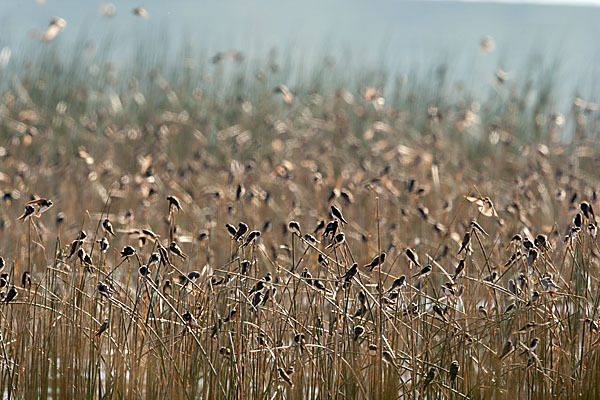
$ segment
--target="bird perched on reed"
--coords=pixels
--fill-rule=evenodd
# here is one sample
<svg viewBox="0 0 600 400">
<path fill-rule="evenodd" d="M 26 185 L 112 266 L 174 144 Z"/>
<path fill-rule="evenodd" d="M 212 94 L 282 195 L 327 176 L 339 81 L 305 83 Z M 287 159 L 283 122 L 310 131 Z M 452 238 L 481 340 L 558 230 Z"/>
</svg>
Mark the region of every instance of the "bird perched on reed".
<svg viewBox="0 0 600 400">
<path fill-rule="evenodd" d="M 169 212 L 171 212 L 175 210 L 179 212 L 183 212 L 180 201 L 178 198 L 172 195 L 168 195 L 166 199 L 168 200 L 169 204 Z"/>
</svg>

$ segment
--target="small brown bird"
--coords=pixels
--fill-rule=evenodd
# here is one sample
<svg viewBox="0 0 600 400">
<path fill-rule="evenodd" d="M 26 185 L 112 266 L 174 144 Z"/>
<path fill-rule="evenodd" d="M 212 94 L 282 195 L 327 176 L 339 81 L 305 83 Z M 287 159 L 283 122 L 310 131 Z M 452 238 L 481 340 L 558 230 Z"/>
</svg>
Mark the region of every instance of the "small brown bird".
<svg viewBox="0 0 600 400">
<path fill-rule="evenodd" d="M 171 212 L 173 208 L 174 209 L 180 212 L 183 212 L 181 205 L 181 204 L 178 198 L 172 195 L 169 196 L 168 195 L 166 199 L 167 199 L 169 203 L 169 212 Z"/>
<path fill-rule="evenodd" d="M 47 29 L 43 34 L 40 39 L 45 42 L 50 42 L 55 39 L 59 32 L 67 26 L 66 22 L 63 18 L 57 17 L 51 18 L 51 20 L 49 25 Z"/>
<path fill-rule="evenodd" d="M 454 288 L 455 284 L 452 282 L 445 282 L 441 287 L 441 289 L 445 296 L 450 297 L 460 297 L 458 296 L 457 296 L 457 292 Z"/>
<path fill-rule="evenodd" d="M 501 353 L 499 356 L 500 359 L 502 359 L 506 357 L 507 355 L 511 353 L 513 349 L 513 345 L 511 340 L 509 338 L 505 344 Z"/>
<path fill-rule="evenodd" d="M 224 347 L 220 347 L 219 349 L 219 353 L 226 357 L 230 357 L 232 353 L 231 349 L 229 348 Z"/>
<path fill-rule="evenodd" d="M 54 203 L 50 200 L 42 198 L 41 198 L 39 199 L 33 200 L 26 203 L 26 205 L 37 207 L 37 216 L 51 208 L 53 204 Z"/>
<path fill-rule="evenodd" d="M 225 319 L 222 321 L 226 323 L 233 320 L 233 319 L 237 313 L 237 309 L 236 308 L 232 308 L 229 313 L 225 318 Z"/>
<path fill-rule="evenodd" d="M 367 348 L 368 350 L 368 354 L 372 356 L 376 355 L 377 353 L 378 346 L 376 344 L 370 343 Z"/>
<path fill-rule="evenodd" d="M 106 218 L 102 223 L 102 227 L 105 232 L 113 236 L 113 237 L 117 235 L 114 233 L 114 229 L 112 225 L 112 224 L 108 218 Z"/>
<path fill-rule="evenodd" d="M 162 289 L 164 295 L 167 296 L 171 294 L 172 292 L 172 286 L 171 281 L 167 279 L 164 283 Z"/>
<path fill-rule="evenodd" d="M 435 379 L 436 373 L 436 369 L 435 367 L 431 367 L 428 372 L 424 379 L 423 383 L 423 387 L 425 388 Z"/>
<path fill-rule="evenodd" d="M 133 14 L 140 17 L 144 18 L 148 18 L 149 16 L 148 12 L 145 8 L 140 6 L 133 9 Z"/>
<path fill-rule="evenodd" d="M 34 207 L 30 205 L 26 205 L 24 213 L 17 219 L 20 220 L 25 220 L 33 215 L 35 211 L 35 209 Z"/>
<path fill-rule="evenodd" d="M 432 308 L 435 313 L 444 321 L 446 322 L 447 320 L 445 313 L 447 312 L 447 308 L 445 309 L 440 308 L 438 305 L 434 304 Z"/>
<path fill-rule="evenodd" d="M 109 325 L 109 320 L 110 319 L 106 318 L 97 331 L 95 335 L 97 337 L 99 336 L 108 329 Z"/>
<path fill-rule="evenodd" d="M 526 368 L 528 368 L 533 365 L 539 365 L 540 362 L 538 357 L 535 353 L 531 353 L 531 355 L 528 360 L 527 363 Z"/>
<path fill-rule="evenodd" d="M 186 260 L 187 256 L 181 249 L 177 244 L 177 243 L 173 241 L 173 242 L 170 243 L 169 250 L 174 254 L 178 256 L 183 260 Z"/>
<path fill-rule="evenodd" d="M 551 250 L 551 248 L 550 244 L 546 235 L 542 234 L 538 234 L 535 239 L 534 241 L 534 245 L 539 249 L 543 251 Z"/>
<path fill-rule="evenodd" d="M 30 288 L 32 280 L 31 279 L 31 275 L 28 271 L 24 271 L 22 275 L 21 283 L 22 283 L 21 287 L 26 288 Z"/>
<path fill-rule="evenodd" d="M 161 237 L 155 233 L 151 230 L 146 228 L 142 228 L 144 229 L 141 229 L 141 233 L 148 239 L 155 240 Z"/>
<path fill-rule="evenodd" d="M 396 363 L 394 355 L 390 352 L 386 350 L 382 352 L 382 357 L 383 361 L 395 367 L 395 368 L 399 368 L 398 367 Z"/>
<path fill-rule="evenodd" d="M 282 84 L 282 85 L 277 86 L 274 90 L 275 93 L 281 93 L 283 99 L 285 103 L 290 104 L 292 103 L 294 96 L 293 94 L 288 87 Z"/>
<path fill-rule="evenodd" d="M 151 255 L 148 262 L 148 267 L 151 268 L 158 266 L 160 262 L 160 254 L 156 252 L 155 252 L 151 254 Z"/>
<path fill-rule="evenodd" d="M 470 202 L 475 203 L 478 207 L 479 212 L 483 215 L 489 217 L 496 217 L 498 216 L 491 200 L 489 197 L 480 197 L 464 196 L 466 200 Z"/>
<path fill-rule="evenodd" d="M 294 385 L 292 381 L 290 376 L 288 374 L 283 368 L 279 367 L 277 368 L 278 372 L 281 379 L 291 387 L 295 386 Z"/>
<path fill-rule="evenodd" d="M 98 292 L 103 296 L 106 297 L 111 297 L 112 295 L 112 291 L 108 285 L 102 282 L 98 282 L 97 287 Z"/>
<path fill-rule="evenodd" d="M 478 308 L 478 312 L 485 318 L 487 318 L 488 314 L 487 310 L 484 305 L 480 305 Z"/>
</svg>

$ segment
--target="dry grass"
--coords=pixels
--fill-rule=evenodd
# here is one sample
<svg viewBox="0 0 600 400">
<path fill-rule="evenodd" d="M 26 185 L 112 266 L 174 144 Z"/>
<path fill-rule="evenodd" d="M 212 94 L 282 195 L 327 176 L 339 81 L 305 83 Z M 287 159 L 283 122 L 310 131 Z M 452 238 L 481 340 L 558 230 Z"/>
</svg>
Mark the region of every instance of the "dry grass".
<svg viewBox="0 0 600 400">
<path fill-rule="evenodd" d="M 3 93 L 0 108 L 1 255 L 6 263 L 5 297 L 14 284 L 18 296 L 0 306 L 0 393 L 7 398 L 337 398 L 598 398 L 599 252 L 595 231 L 596 218 L 582 202 L 599 211 L 598 113 L 579 99 L 566 117 L 552 114 L 552 103 L 545 96 L 527 104 L 528 92 L 499 83 L 497 95 L 480 105 L 441 83 L 429 97 L 402 84 L 386 91 L 358 82 L 356 89 L 330 88 L 315 80 L 283 90 L 279 85 L 287 83 L 271 64 L 255 78 L 241 78 L 231 88 L 215 69 L 211 80 L 188 77 L 171 83 L 156 73 L 130 78 L 113 76 L 109 69 L 86 85 L 83 71 L 32 68 Z M 346 241 L 337 244 L 314 229 L 320 221 L 333 221 L 331 206 L 335 204 L 349 223 L 339 225 Z M 26 202 L 36 196 L 53 200 L 54 206 L 40 216 L 18 221 Z M 248 232 L 236 242 L 224 227 L 242 222 L 262 235 L 246 245 Z M 81 229 L 88 233 L 82 244 L 92 263 L 68 254 Z M 161 236 L 141 243 L 134 231 L 146 228 Z M 498 215 L 470 200 L 489 197 Z M 188 256 L 184 261 L 168 247 L 174 239 Z M 387 255 L 381 267 L 365 268 L 382 251 Z M 100 226 L 107 217 L 117 233 L 113 238 Z M 168 206 L 167 195 L 177 196 L 183 211 Z M 581 230 L 565 240 L 580 213 Z M 129 244 L 137 253 L 124 259 L 119 252 Z M 106 236 L 111 247 L 103 253 L 97 241 Z M 351 280 L 343 277 L 355 262 L 359 268 Z M 418 256 L 420 267 L 408 260 L 407 248 Z M 390 291 L 394 280 L 405 275 L 403 286 Z M 150 262 L 151 254 L 163 249 L 160 262 Z M 508 339 L 514 350 L 499 358 Z M 149 264 L 149 276 L 139 275 L 140 266 Z M 453 362 L 460 367 L 454 380 L 450 372 Z M 540 340 L 535 350 L 527 350 L 534 337 Z M 416 276 L 427 265 L 432 265 L 430 274 Z M 546 235 L 548 247 L 536 240 L 539 234 Z M 461 259 L 465 270 L 453 277 Z M 314 235 L 321 243 L 308 241 L 305 234 Z M 197 280 L 184 278 L 196 270 Z M 108 329 L 96 335 L 105 320 Z M 32 283 L 21 279 L 29 271 Z M 567 145 L 558 139 L 573 136 Z M 289 227 L 296 220 L 301 231 Z M 524 241 L 510 240 L 518 233 Z"/>
</svg>

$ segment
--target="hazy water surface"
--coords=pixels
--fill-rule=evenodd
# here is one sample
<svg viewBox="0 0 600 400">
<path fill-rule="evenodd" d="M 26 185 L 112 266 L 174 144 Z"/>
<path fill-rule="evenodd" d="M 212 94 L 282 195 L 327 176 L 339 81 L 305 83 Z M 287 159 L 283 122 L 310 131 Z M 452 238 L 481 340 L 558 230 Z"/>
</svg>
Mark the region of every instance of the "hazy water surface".
<svg viewBox="0 0 600 400">
<path fill-rule="evenodd" d="M 544 65 L 549 68 L 559 65 L 554 73 L 556 89 L 571 95 L 576 88 L 582 96 L 593 97 L 598 91 L 600 66 L 600 7 L 460 2 L 400 1 L 387 0 L 370 3 L 356 0 L 322 2 L 313 0 L 298 2 L 271 0 L 252 2 L 236 0 L 209 2 L 188 0 L 172 1 L 149 1 L 144 4 L 149 13 L 149 19 L 137 18 L 130 11 L 141 3 L 134 1 L 116 1 L 117 13 L 113 18 L 102 17 L 99 11 L 100 2 L 71 0 L 57 1 L 47 0 L 45 4 L 38 4 L 34 1 L 9 0 L 0 2 L 0 46 L 10 47 L 13 54 L 34 53 L 47 45 L 30 38 L 32 29 L 44 30 L 52 16 L 59 16 L 67 20 L 68 26 L 51 45 L 67 54 L 75 48 L 74 43 L 91 41 L 98 48 L 123 63 L 129 62 L 139 48 L 158 53 L 163 60 L 182 61 L 177 58 L 183 43 L 207 57 L 217 51 L 232 49 L 241 50 L 248 57 L 263 57 L 273 47 L 281 54 L 307 64 L 321 61 L 324 54 L 329 54 L 344 68 L 360 67 L 383 68 L 392 74 L 413 72 L 430 73 L 441 63 L 447 63 L 453 77 L 476 89 L 487 90 L 497 67 L 507 71 L 511 78 L 525 78 L 539 71 L 537 67 Z M 484 35 L 491 35 L 496 41 L 496 50 L 488 55 L 479 52 L 479 42 Z"/>
</svg>

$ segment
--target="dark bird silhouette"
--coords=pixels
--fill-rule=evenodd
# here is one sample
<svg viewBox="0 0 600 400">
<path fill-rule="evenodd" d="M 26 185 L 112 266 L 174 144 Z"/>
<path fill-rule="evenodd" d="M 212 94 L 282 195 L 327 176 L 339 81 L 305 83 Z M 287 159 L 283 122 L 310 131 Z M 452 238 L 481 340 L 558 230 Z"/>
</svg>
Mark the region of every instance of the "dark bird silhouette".
<svg viewBox="0 0 600 400">
<path fill-rule="evenodd" d="M 296 221 L 291 221 L 288 223 L 288 227 L 290 231 L 299 235 L 301 235 L 301 231 L 300 224 Z"/>
<path fill-rule="evenodd" d="M 431 367 L 428 372 L 424 379 L 423 383 L 423 387 L 425 388 L 434 380 L 436 375 L 436 371 L 435 367 Z"/>
<path fill-rule="evenodd" d="M 347 222 L 344 218 L 341 211 L 334 205 L 332 205 L 331 208 L 331 213 L 333 217 L 338 219 L 342 224 L 347 224 Z"/>
<path fill-rule="evenodd" d="M 345 274 L 341 276 L 341 279 L 343 279 L 347 281 L 348 282 L 355 276 L 358 271 L 358 265 L 359 264 L 355 263 L 345 272 Z"/>
<path fill-rule="evenodd" d="M 402 287 L 404 285 L 406 277 L 404 276 L 406 275 L 401 275 L 401 276 L 397 278 L 393 281 L 391 286 L 389 290 L 387 291 L 391 292 Z"/>
<path fill-rule="evenodd" d="M 95 335 L 97 337 L 99 336 L 108 329 L 109 325 L 109 320 L 107 319 L 106 318 L 97 331 Z"/>
<path fill-rule="evenodd" d="M 110 245 L 108 239 L 105 237 L 104 237 L 96 242 L 100 243 L 98 244 L 100 245 L 100 249 L 102 252 L 106 252 L 108 249 Z"/>
<path fill-rule="evenodd" d="M 26 205 L 24 213 L 17 219 L 20 220 L 25 220 L 33 215 L 35 211 L 34 207 L 29 205 Z"/>
<path fill-rule="evenodd" d="M 113 227 L 111 223 L 107 217 L 102 223 L 102 226 L 103 230 L 114 237 L 115 235 Z"/>
<path fill-rule="evenodd" d="M 13 285 L 8 292 L 4 300 L 5 303 L 8 303 L 15 299 L 18 293 L 16 287 Z"/>
<path fill-rule="evenodd" d="M 230 224 L 226 224 L 225 226 L 227 231 L 228 231 L 229 235 L 233 238 L 235 238 L 237 231 L 237 230 L 234 226 Z"/>
<path fill-rule="evenodd" d="M 420 267 L 420 265 L 418 261 L 418 257 L 410 248 L 406 248 L 405 253 L 409 260 L 413 263 L 418 267 Z"/>
<path fill-rule="evenodd" d="M 168 195 L 166 199 L 167 199 L 169 203 L 169 211 L 170 213 L 172 209 L 178 210 L 176 211 L 182 212 L 182 209 L 181 204 L 178 198 L 172 195 L 169 196 Z"/>
<path fill-rule="evenodd" d="M 313 244 L 317 244 L 321 242 L 320 241 L 316 239 L 313 235 L 309 234 L 305 234 L 304 237 L 304 239 L 308 242 Z"/>
<path fill-rule="evenodd" d="M 458 361 L 454 360 L 456 361 L 452 361 L 452 362 L 449 369 L 449 377 L 451 382 L 453 382 L 456 378 L 460 369 L 460 367 Z"/>
<path fill-rule="evenodd" d="M 247 246 L 255 240 L 259 238 L 261 236 L 261 232 L 259 231 L 253 231 L 249 233 L 246 239 L 246 241 L 242 246 L 242 247 L 246 247 Z"/>
<path fill-rule="evenodd" d="M 98 282 L 97 287 L 98 292 L 103 296 L 106 297 L 111 297 L 112 295 L 112 291 L 109 286 L 102 282 Z"/>
<path fill-rule="evenodd" d="M 461 273 L 464 270 L 465 266 L 465 259 L 461 259 L 460 261 L 459 259 L 459 263 L 456 268 L 452 280 L 456 280 L 456 279 Z"/>
<path fill-rule="evenodd" d="M 279 367 L 278 368 L 278 372 L 281 379 L 291 387 L 293 387 L 294 386 L 292 381 L 291 378 L 286 371 Z"/>
<path fill-rule="evenodd" d="M 31 282 L 32 282 L 31 278 L 31 274 L 27 271 L 24 271 L 22 275 L 21 282 L 21 287 L 26 288 L 31 287 Z"/>
<path fill-rule="evenodd" d="M 477 231 L 481 233 L 486 236 L 488 236 L 487 232 L 475 221 L 471 221 L 470 223 L 470 227 L 472 231 Z"/>
<path fill-rule="evenodd" d="M 173 241 L 173 242 L 170 243 L 169 250 L 174 254 L 181 258 L 182 260 L 186 260 L 187 256 L 177 244 L 177 243 Z"/>
<path fill-rule="evenodd" d="M 359 325 L 358 325 L 354 327 L 354 335 L 353 340 L 355 341 L 365 332 L 365 328 L 363 326 Z"/>
<path fill-rule="evenodd" d="M 140 276 L 144 277 L 148 277 L 150 273 L 150 271 L 147 265 L 143 265 L 139 267 L 138 271 L 140 275 Z"/>
<path fill-rule="evenodd" d="M 53 206 L 53 202 L 50 200 L 42 198 L 34 200 L 33 200 L 26 203 L 26 206 L 29 206 L 38 207 L 37 212 L 37 216 L 46 211 Z"/>
<path fill-rule="evenodd" d="M 232 238 L 237 241 L 238 240 L 247 232 L 248 232 L 248 227 L 245 223 L 241 222 L 238 224 L 238 228 L 234 237 Z"/>
<path fill-rule="evenodd" d="M 317 233 L 325 228 L 325 221 L 321 219 L 315 228 L 313 232 L 314 235 L 319 234 Z"/>
<path fill-rule="evenodd" d="M 384 252 L 381 253 L 381 254 L 377 256 L 368 264 L 363 267 L 368 268 L 370 268 L 371 272 L 375 267 L 382 265 L 384 262 L 386 257 L 386 253 Z"/>
<path fill-rule="evenodd" d="M 426 276 L 431 273 L 432 269 L 432 266 L 430 265 L 426 265 L 428 266 L 423 267 L 419 272 L 413 275 L 413 278 L 422 277 Z"/>
<path fill-rule="evenodd" d="M 336 245 L 339 245 L 345 242 L 345 234 L 342 232 L 339 233 L 334 236 L 334 240 L 331 244 L 326 247 L 329 248 L 330 248 Z"/>
<path fill-rule="evenodd" d="M 333 221 L 328 222 L 326 226 L 324 231 L 323 236 L 327 236 L 329 235 L 332 237 L 334 237 L 337 231 L 339 226 L 339 222 L 337 220 L 333 220 Z"/>
<path fill-rule="evenodd" d="M 129 246 L 125 246 L 121 252 L 120 253 L 122 257 L 127 257 L 132 256 L 135 254 L 135 250 L 133 247 Z"/>
<path fill-rule="evenodd" d="M 459 254 L 465 250 L 466 250 L 468 254 L 470 251 L 469 247 L 470 245 L 471 239 L 471 235 L 470 231 L 465 233 L 461 246 L 457 254 Z"/>
</svg>

